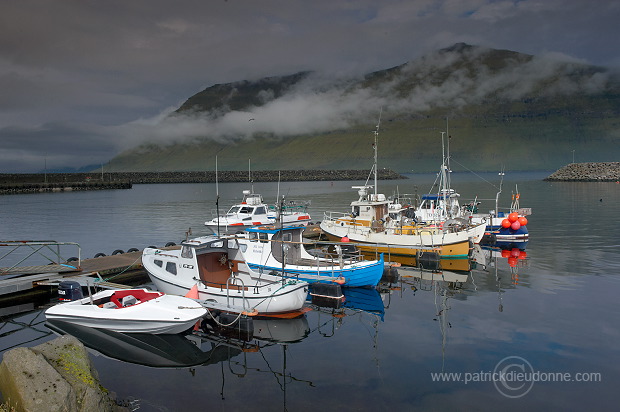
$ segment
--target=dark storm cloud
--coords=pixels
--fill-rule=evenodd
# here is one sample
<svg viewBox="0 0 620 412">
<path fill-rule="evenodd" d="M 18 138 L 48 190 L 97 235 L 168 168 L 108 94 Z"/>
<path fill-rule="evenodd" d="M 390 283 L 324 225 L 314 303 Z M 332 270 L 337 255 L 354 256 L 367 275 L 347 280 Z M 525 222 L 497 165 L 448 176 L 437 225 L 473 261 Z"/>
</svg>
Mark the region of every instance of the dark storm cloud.
<svg viewBox="0 0 620 412">
<path fill-rule="evenodd" d="M 205 136 L 205 130 L 227 136 L 247 136 L 258 129 L 273 133 L 306 132 L 336 125 L 346 125 L 354 114 L 374 114 L 383 97 L 358 94 L 345 98 L 338 94 L 298 93 L 251 112 L 257 121 L 247 124 L 246 113 L 232 113 L 219 120 L 190 117 L 171 119 L 164 116 L 193 94 L 213 84 L 312 70 L 336 77 L 361 74 L 398 65 L 459 41 L 538 55 L 548 53 L 604 66 L 620 66 L 616 44 L 619 3 L 564 0 L 491 1 L 487 0 L 301 1 L 254 1 L 250 0 L 190 1 L 137 0 L 133 1 L 23 0 L 0 3 L 0 159 L 4 159 L 0 171 L 40 170 L 41 157 L 39 138 L 54 143 L 52 147 L 68 146 L 49 162 L 54 166 L 75 166 L 104 162 L 121 150 L 146 139 L 164 142 L 177 138 Z M 426 102 L 441 98 L 449 89 L 439 89 L 422 98 Z"/>
</svg>

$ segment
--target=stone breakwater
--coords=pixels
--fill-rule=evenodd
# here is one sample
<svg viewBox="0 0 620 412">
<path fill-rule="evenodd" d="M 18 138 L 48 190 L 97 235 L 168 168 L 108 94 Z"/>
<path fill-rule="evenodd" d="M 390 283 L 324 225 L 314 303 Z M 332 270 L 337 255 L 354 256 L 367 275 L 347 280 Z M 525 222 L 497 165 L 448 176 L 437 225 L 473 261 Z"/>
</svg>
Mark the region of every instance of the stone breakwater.
<svg viewBox="0 0 620 412">
<path fill-rule="evenodd" d="M 546 181 L 570 181 L 593 182 L 613 182 L 620 181 L 620 162 L 600 162 L 596 163 L 593 162 L 589 163 L 572 163 L 563 167 L 544 179 Z"/>
<path fill-rule="evenodd" d="M 4 183 L 0 184 L 0 195 L 13 194 L 35 193 L 58 192 L 78 191 L 97 190 L 126 189 L 132 189 L 132 184 L 128 181 L 123 181 L 103 182 L 99 181 L 91 182 L 83 181 L 85 182 L 58 182 L 52 183 L 48 182 L 42 183 Z"/>
<path fill-rule="evenodd" d="M 68 186 L 78 183 L 82 184 L 87 183 L 94 185 L 103 183 L 126 182 L 133 184 L 164 183 L 212 183 L 216 181 L 216 175 L 215 171 L 204 171 L 200 172 L 188 171 L 186 172 L 134 172 L 86 173 L 10 174 L 0 174 L 0 185 L 4 186 L 20 184 L 36 184 L 63 185 Z M 282 171 L 253 171 L 250 178 L 255 182 L 303 181 L 367 180 L 369 174 L 369 170 L 286 170 Z M 217 176 L 218 182 L 248 182 L 248 171 L 218 171 Z M 378 178 L 384 180 L 404 179 L 405 177 L 389 169 L 381 169 L 378 174 Z"/>
</svg>

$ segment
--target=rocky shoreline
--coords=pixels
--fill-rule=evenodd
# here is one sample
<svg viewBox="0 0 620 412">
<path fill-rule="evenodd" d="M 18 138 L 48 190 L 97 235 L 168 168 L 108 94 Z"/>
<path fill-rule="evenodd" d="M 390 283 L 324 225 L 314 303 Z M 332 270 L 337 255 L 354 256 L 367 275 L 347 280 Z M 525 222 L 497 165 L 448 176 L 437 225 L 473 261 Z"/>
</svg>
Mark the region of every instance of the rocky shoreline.
<svg viewBox="0 0 620 412">
<path fill-rule="evenodd" d="M 589 162 L 585 163 L 572 163 L 563 167 L 544 179 L 546 181 L 567 181 L 590 182 L 615 182 L 620 181 L 620 162 Z"/>
</svg>

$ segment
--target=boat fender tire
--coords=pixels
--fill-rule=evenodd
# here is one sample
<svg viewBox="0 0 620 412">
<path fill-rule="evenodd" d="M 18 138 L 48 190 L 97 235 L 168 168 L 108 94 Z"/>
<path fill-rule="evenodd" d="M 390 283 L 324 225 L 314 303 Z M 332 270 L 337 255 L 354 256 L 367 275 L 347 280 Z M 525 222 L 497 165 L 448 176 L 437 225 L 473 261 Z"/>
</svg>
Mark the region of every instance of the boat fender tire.
<svg viewBox="0 0 620 412">
<path fill-rule="evenodd" d="M 119 249 L 115 250 L 114 250 L 112 254 L 112 255 L 123 254 L 124 254 L 124 251 Z"/>
<path fill-rule="evenodd" d="M 108 256 L 104 253 L 100 252 L 101 253 L 97 253 L 94 257 L 95 258 Z"/>
<path fill-rule="evenodd" d="M 67 262 L 77 261 L 80 260 L 76 257 L 69 257 L 71 258 L 67 259 Z"/>
<path fill-rule="evenodd" d="M 139 252 L 139 249 L 135 248 L 131 248 L 127 250 L 127 253 L 138 252 Z"/>
<path fill-rule="evenodd" d="M 169 242 L 165 244 L 165 247 L 176 246 L 176 243 L 173 242 Z"/>
</svg>

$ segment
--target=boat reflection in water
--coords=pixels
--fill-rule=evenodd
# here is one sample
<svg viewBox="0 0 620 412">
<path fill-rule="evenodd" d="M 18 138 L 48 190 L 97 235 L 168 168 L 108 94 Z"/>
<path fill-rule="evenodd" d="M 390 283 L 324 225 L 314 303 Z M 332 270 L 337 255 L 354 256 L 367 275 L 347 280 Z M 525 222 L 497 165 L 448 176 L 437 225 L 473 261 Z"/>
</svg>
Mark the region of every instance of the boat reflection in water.
<svg viewBox="0 0 620 412">
<path fill-rule="evenodd" d="M 504 305 L 502 295 L 507 287 L 515 287 L 519 285 L 519 269 L 529 267 L 529 258 L 525 249 L 527 245 L 528 241 L 520 241 L 518 242 L 496 242 L 491 245 L 476 245 L 473 254 L 474 266 L 477 271 L 484 272 L 493 277 L 487 280 L 494 283 L 498 294 L 498 311 L 503 313 Z M 505 263 L 509 265 L 510 280 L 508 281 L 502 276 L 506 272 L 498 268 Z"/>
<path fill-rule="evenodd" d="M 222 360 L 212 361 L 212 353 L 206 353 L 199 349 L 182 334 L 170 334 L 158 335 L 139 333 L 124 333 L 72 324 L 64 321 L 48 320 L 46 324 L 50 329 L 61 335 L 68 334 L 77 338 L 89 349 L 107 357 L 125 362 L 138 364 L 153 367 L 186 367 L 209 363 L 215 363 Z"/>
<path fill-rule="evenodd" d="M 474 250 L 472 255 L 472 259 L 476 268 L 490 273 L 493 269 L 495 273 L 496 281 L 500 281 L 500 276 L 498 272 L 498 267 L 501 261 L 506 260 L 510 268 L 511 280 L 514 285 L 519 284 L 519 268 L 525 267 L 529 266 L 529 259 L 526 251 L 527 241 L 521 242 L 496 242 L 491 245 L 475 245 Z"/>
<path fill-rule="evenodd" d="M 438 252 L 431 249 L 420 251 L 413 251 L 409 254 L 405 254 L 397 253 L 396 249 L 388 247 L 384 255 L 385 262 L 392 262 L 409 267 L 420 267 L 429 270 L 445 270 L 466 272 L 472 269 L 472 251 L 475 244 L 469 243 L 470 251 L 467 255 L 456 257 L 444 257 Z M 373 250 L 366 249 L 361 252 L 369 259 L 374 259 L 377 255 L 379 249 Z"/>
<path fill-rule="evenodd" d="M 302 316 L 294 319 L 257 319 L 248 325 L 237 321 L 230 327 L 221 327 L 215 328 L 203 321 L 201 328 L 195 328 L 191 333 L 156 335 L 140 333 L 123 333 L 77 325 L 62 321 L 47 320 L 46 326 L 59 335 L 69 334 L 77 338 L 90 350 L 107 357 L 125 362 L 158 368 L 175 368 L 214 364 L 228 360 L 244 352 L 255 352 L 262 347 L 275 344 L 286 344 L 300 341 L 308 335 L 309 329 L 306 317 Z"/>
<path fill-rule="evenodd" d="M 435 312 L 433 320 L 438 322 L 442 339 L 441 347 L 442 359 L 442 372 L 444 371 L 448 329 L 452 327 L 447 315 L 451 309 L 449 299 L 461 293 L 463 286 L 469 279 L 471 275 L 470 273 L 459 273 L 445 270 L 439 271 L 434 271 L 418 268 L 400 268 L 401 281 L 400 279 L 401 290 L 407 286 L 415 292 L 420 291 L 432 292 L 435 296 Z"/>
</svg>

